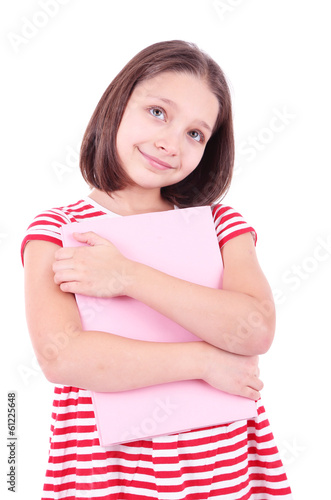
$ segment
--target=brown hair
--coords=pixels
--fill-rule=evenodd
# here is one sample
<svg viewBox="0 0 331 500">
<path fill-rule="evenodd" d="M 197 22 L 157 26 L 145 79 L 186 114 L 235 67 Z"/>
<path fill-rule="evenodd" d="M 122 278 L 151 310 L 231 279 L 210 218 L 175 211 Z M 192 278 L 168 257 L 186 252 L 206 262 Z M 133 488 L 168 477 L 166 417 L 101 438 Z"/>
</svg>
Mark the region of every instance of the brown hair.
<svg viewBox="0 0 331 500">
<path fill-rule="evenodd" d="M 102 96 L 90 120 L 83 138 L 80 157 L 80 166 L 82 174 L 88 184 L 108 193 L 122 189 L 132 183 L 121 166 L 116 149 L 116 135 L 127 103 L 136 85 L 165 71 L 184 72 L 200 77 L 206 81 L 219 102 L 219 112 L 213 133 L 207 144 L 201 161 L 192 173 L 178 183 L 161 189 L 162 197 L 180 207 L 194 206 L 212 204 L 228 191 L 231 180 L 234 161 L 234 141 L 230 92 L 224 75 L 217 63 L 194 44 L 177 40 L 155 43 L 144 49 L 131 59 L 110 84 Z"/>
</svg>

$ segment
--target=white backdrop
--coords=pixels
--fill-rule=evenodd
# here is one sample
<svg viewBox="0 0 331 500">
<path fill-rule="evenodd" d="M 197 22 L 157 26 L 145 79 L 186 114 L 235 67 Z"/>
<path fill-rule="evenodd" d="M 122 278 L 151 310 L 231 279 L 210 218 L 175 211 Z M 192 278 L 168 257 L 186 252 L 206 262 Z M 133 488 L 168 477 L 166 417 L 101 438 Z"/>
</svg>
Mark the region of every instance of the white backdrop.
<svg viewBox="0 0 331 500">
<path fill-rule="evenodd" d="M 224 202 L 236 208 L 257 230 L 259 259 L 273 289 L 278 311 L 277 333 L 273 346 L 261 360 L 264 401 L 296 500 L 330 499 L 329 474 L 330 469 L 327 396 L 330 392 L 330 367 L 327 338 L 330 333 L 330 296 L 326 281 L 330 276 L 331 250 L 331 227 L 328 219 L 330 151 L 330 33 L 327 1 L 287 0 L 168 0 L 164 2 L 149 0 L 16 0 L 1 8 L 1 57 L 2 63 L 1 94 L 2 184 L 0 221 L 1 321 L 0 498 L 13 498 L 6 485 L 8 466 L 7 429 L 7 391 L 16 391 L 18 420 L 16 453 L 17 463 L 17 499 L 40 498 L 47 460 L 52 391 L 35 362 L 25 322 L 23 295 L 23 273 L 18 252 L 25 229 L 35 215 L 45 209 L 73 202 L 90 192 L 78 173 L 78 149 L 87 123 L 101 95 L 113 77 L 136 52 L 154 42 L 177 38 L 195 42 L 219 62 L 230 82 L 233 98 L 237 152 L 236 168 L 232 187 Z"/>
</svg>

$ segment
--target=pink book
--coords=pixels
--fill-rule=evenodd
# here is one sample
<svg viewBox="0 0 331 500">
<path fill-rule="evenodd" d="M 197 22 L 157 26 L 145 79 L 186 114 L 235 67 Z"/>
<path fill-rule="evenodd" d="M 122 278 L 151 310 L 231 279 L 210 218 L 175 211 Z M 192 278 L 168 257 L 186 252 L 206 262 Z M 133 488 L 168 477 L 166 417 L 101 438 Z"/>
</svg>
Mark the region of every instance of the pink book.
<svg viewBox="0 0 331 500">
<path fill-rule="evenodd" d="M 125 256 L 181 279 L 212 288 L 222 288 L 223 266 L 210 206 L 128 216 L 107 215 L 63 226 L 63 246 L 80 246 L 72 237 L 73 232 L 93 231 L 111 241 Z M 255 417 L 257 413 L 254 401 L 217 390 L 200 379 L 162 384 L 134 390 L 111 393 L 92 392 L 92 396 L 101 446 L 105 446 L 200 428 Z M 101 298 L 89 297 L 77 294 L 76 298 L 84 329 L 109 332 L 129 338 L 156 342 L 185 342 L 201 340 L 181 326 L 142 303 L 129 297 Z M 113 286 L 120 282 L 121 276 L 113 277 Z"/>
</svg>

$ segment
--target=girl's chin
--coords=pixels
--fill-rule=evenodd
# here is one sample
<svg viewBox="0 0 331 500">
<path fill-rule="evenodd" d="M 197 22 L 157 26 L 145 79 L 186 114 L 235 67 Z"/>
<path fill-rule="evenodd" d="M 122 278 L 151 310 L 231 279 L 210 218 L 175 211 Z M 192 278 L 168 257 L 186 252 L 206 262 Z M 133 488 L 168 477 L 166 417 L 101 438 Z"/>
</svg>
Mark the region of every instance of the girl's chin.
<svg viewBox="0 0 331 500">
<path fill-rule="evenodd" d="M 150 170 L 146 170 L 142 176 L 132 175 L 128 175 L 133 182 L 133 186 L 138 187 L 142 189 L 160 189 L 167 186 L 175 184 L 179 182 L 179 180 L 175 179 L 166 178 L 163 176 L 161 170 L 158 176 L 158 172 L 154 172 Z"/>
</svg>

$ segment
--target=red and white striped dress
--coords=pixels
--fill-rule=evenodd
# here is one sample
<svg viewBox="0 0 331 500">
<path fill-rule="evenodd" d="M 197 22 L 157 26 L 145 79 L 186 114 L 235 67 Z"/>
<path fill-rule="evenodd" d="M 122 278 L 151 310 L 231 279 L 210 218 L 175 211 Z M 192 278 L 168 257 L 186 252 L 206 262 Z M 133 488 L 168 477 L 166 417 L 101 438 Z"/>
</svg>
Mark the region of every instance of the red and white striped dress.
<svg viewBox="0 0 331 500">
<path fill-rule="evenodd" d="M 90 499 L 143 500 L 151 499 L 166 500 L 202 500 L 206 499 L 245 500 L 292 499 L 291 491 L 283 467 L 261 400 L 257 402 L 258 414 L 256 418 L 182 433 L 107 447 L 100 446 L 90 392 L 76 387 L 56 386 L 53 407 L 48 470 L 44 486 L 43 500 L 57 499 L 74 500 Z M 60 229 L 63 224 L 106 215 L 116 216 L 88 198 L 71 205 L 47 211 L 36 217 L 28 229 L 22 244 L 22 260 L 25 243 L 30 240 L 46 240 L 62 246 Z M 242 216 L 229 207 L 216 204 L 212 209 L 220 248 L 233 237 L 251 231 L 256 240 L 255 230 L 243 220 Z"/>
</svg>

